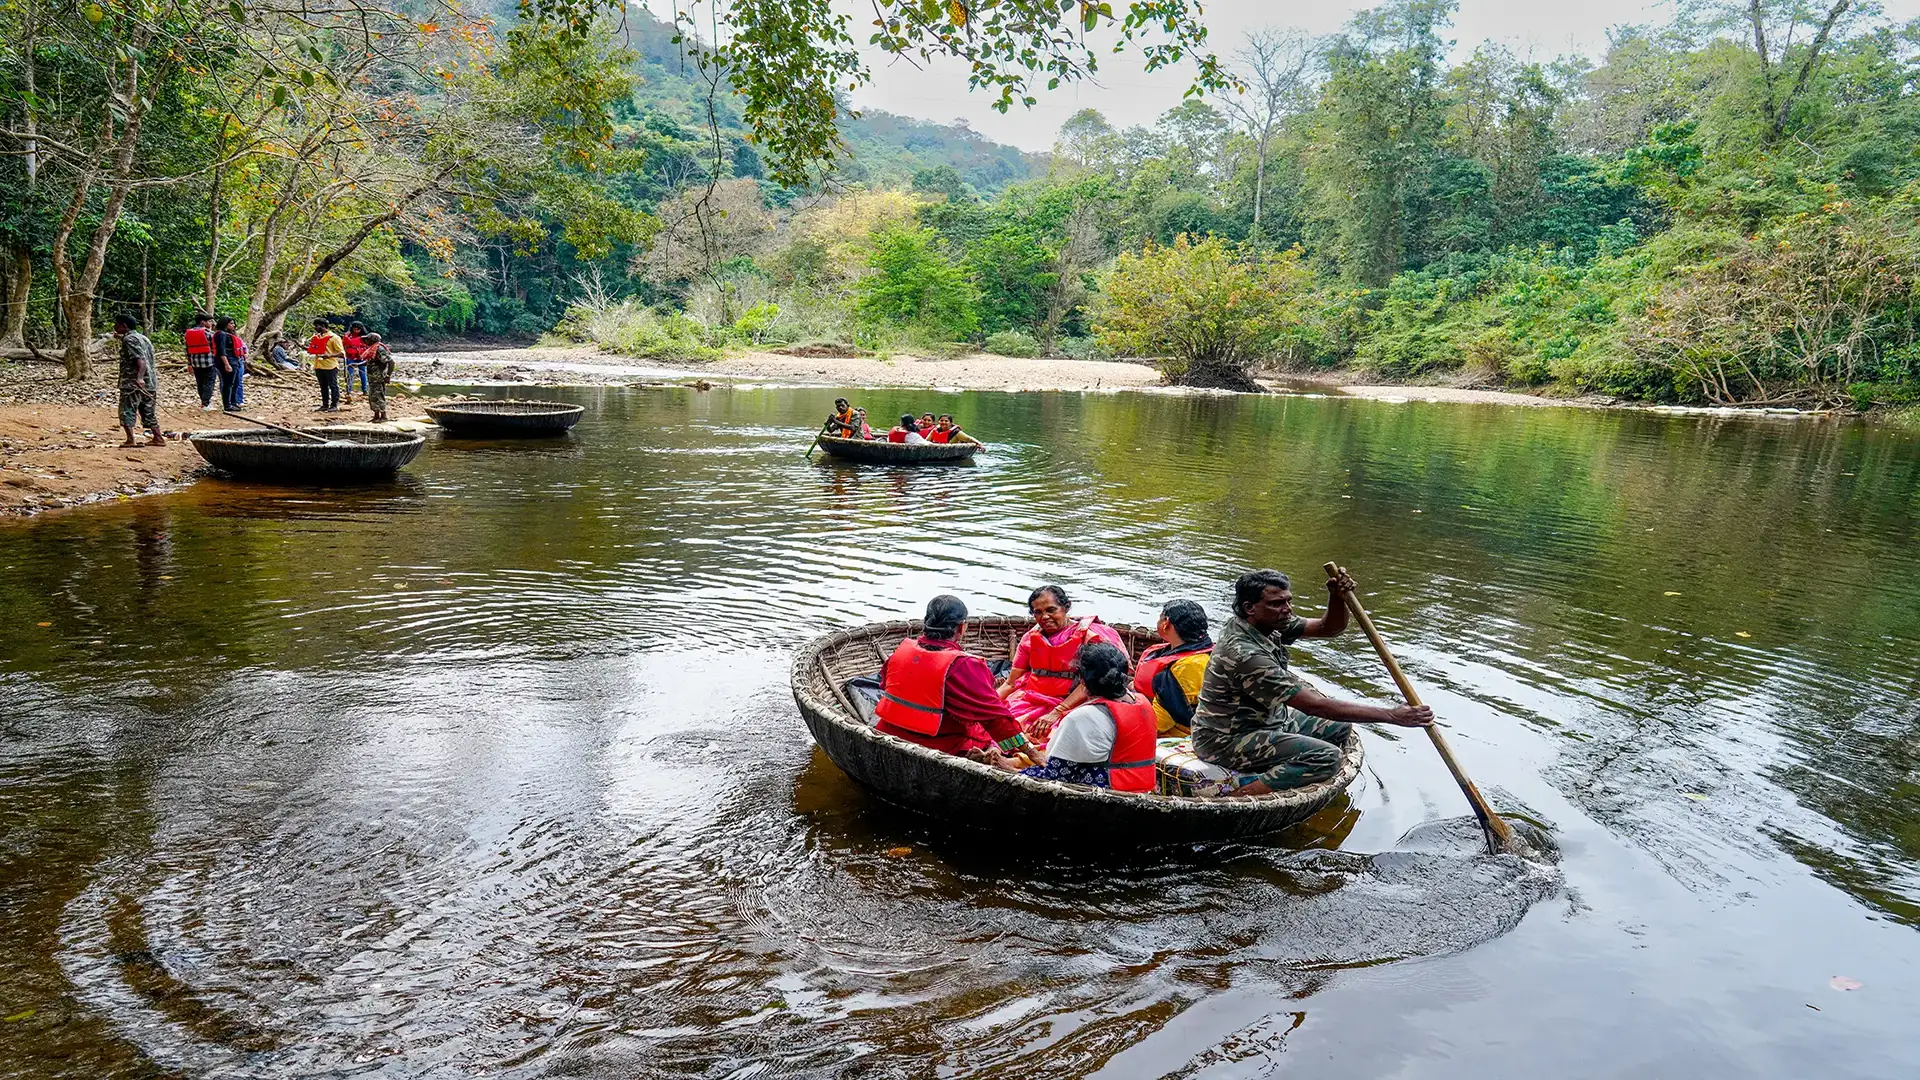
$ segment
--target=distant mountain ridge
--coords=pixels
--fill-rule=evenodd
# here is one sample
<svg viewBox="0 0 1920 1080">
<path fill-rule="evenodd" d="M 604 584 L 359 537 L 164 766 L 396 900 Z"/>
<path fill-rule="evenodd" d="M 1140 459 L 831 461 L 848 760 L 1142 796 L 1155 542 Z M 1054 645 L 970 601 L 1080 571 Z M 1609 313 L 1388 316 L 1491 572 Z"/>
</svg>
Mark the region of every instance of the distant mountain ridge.
<svg viewBox="0 0 1920 1080">
<path fill-rule="evenodd" d="M 1045 172 L 1047 157 L 984 138 L 963 122 L 946 125 L 868 108 L 856 116 L 851 104 L 842 99 L 841 135 L 853 157 L 840 163 L 835 175 L 848 182 L 905 187 L 916 172 L 942 165 L 952 166 L 979 194 L 988 195 Z M 628 9 L 624 43 L 638 55 L 633 66 L 639 79 L 634 102 L 640 110 L 659 113 L 690 129 L 705 129 L 708 123 L 707 85 L 674 38 L 675 28 L 643 10 Z M 733 141 L 744 141 L 746 133 L 735 98 L 724 89 L 713 106 L 719 129 Z"/>
</svg>

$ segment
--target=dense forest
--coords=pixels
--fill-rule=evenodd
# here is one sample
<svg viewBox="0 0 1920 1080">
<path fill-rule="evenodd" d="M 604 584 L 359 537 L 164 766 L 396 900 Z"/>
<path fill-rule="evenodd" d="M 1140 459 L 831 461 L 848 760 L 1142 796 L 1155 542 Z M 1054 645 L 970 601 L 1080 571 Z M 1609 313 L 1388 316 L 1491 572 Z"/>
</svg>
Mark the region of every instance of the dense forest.
<svg viewBox="0 0 1920 1080">
<path fill-rule="evenodd" d="M 954 126 L 850 109 L 834 84 L 845 54 L 791 49 L 792 37 L 721 32 L 801 65 L 799 79 L 716 50 L 641 11 L 558 24 L 516 5 L 437 22 L 391 10 L 375 47 L 349 48 L 310 20 L 225 6 L 202 9 L 170 56 L 148 49 L 137 90 L 110 4 L 91 38 L 39 0 L 6 7 L 4 220 L 7 343 L 68 341 L 94 312 L 132 306 L 166 338 L 197 308 L 234 314 L 256 335 L 312 314 L 356 314 L 403 336 L 552 333 L 636 355 L 691 359 L 767 344 L 929 350 L 970 343 L 996 353 L 1153 356 L 1179 382 L 1242 387 L 1256 367 L 1354 367 L 1397 379 L 1456 378 L 1666 401 L 1903 403 L 1920 394 L 1920 24 L 1899 27 L 1852 1 L 1686 0 L 1670 25 L 1616 29 L 1604 57 L 1525 60 L 1492 43 L 1461 50 L 1446 35 L 1452 2 L 1392 0 L 1324 39 L 1275 29 L 1201 57 L 1196 92 L 1152 125 L 1119 130 L 1090 109 L 1063 125 L 1050 155 L 1026 155 Z M 991 71 L 975 80 L 1018 105 L 1027 88 Z M 786 83 L 829 88 L 773 102 Z M 1046 63 L 1055 80 L 1091 73 Z"/>
</svg>

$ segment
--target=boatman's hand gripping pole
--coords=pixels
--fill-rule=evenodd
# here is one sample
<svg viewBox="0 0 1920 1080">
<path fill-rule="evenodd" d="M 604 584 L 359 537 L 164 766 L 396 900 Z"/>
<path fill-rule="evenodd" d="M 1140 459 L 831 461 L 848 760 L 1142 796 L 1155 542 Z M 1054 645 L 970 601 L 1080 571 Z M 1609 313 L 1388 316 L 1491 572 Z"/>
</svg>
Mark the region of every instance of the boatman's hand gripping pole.
<svg viewBox="0 0 1920 1080">
<path fill-rule="evenodd" d="M 1476 786 L 1460 767 L 1437 724 L 1425 729 L 1438 753 L 1471 805 L 1486 835 L 1491 853 L 1525 854 L 1525 848 L 1508 824 L 1494 812 Z M 1346 606 L 1372 644 L 1407 703 L 1415 707 L 1423 704 L 1416 690 L 1400 667 L 1354 592 L 1349 589 L 1339 589 Z M 1329 561 L 1323 566 L 1330 581 L 1339 579 L 1344 569 Z"/>
</svg>

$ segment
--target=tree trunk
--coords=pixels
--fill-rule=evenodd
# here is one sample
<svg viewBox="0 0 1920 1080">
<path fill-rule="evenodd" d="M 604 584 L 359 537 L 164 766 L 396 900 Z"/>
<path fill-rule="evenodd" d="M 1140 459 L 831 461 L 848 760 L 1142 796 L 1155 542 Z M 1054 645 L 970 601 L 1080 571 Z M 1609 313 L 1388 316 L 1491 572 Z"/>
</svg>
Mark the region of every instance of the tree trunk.
<svg viewBox="0 0 1920 1080">
<path fill-rule="evenodd" d="M 24 329 L 30 295 L 32 268 L 31 249 L 23 244 L 12 248 L 5 271 L 6 288 L 3 299 L 5 305 L 4 318 L 0 318 L 0 349 L 19 349 L 25 347 Z"/>
<path fill-rule="evenodd" d="M 1256 249 L 1262 241 L 1261 227 L 1265 168 L 1268 154 L 1268 138 L 1264 136 L 1257 143 L 1256 186 L 1255 185 L 1251 238 Z"/>
<path fill-rule="evenodd" d="M 81 177 L 55 239 L 53 254 L 60 305 L 67 318 L 66 364 L 69 380 L 85 379 L 91 369 L 92 320 L 94 295 L 103 273 L 107 249 L 130 190 L 141 125 L 151 101 L 141 98 L 139 60 L 129 60 L 123 84 L 114 92 L 125 119 L 115 144 L 113 109 L 104 110 L 100 147 L 114 146 L 108 198 L 90 238 L 86 257 L 77 280 L 74 276 L 68 244 L 86 200 L 93 176 Z M 132 51 L 136 58 L 149 41 L 147 34 L 138 34 Z"/>
<path fill-rule="evenodd" d="M 208 212 L 209 245 L 206 259 L 204 277 L 205 284 L 203 312 L 211 314 L 215 309 L 221 275 L 219 257 L 221 248 L 220 207 L 221 182 L 219 170 L 215 169 L 211 180 Z"/>
</svg>

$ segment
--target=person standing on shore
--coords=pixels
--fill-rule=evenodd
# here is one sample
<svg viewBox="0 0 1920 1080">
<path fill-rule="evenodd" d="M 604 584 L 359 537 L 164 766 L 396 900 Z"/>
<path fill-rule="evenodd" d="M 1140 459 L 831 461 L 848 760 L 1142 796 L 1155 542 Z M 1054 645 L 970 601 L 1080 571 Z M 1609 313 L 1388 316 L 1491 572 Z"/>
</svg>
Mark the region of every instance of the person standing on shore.
<svg viewBox="0 0 1920 1080">
<path fill-rule="evenodd" d="M 373 411 L 372 420 L 376 422 L 386 422 L 388 418 L 386 411 L 386 391 L 395 369 L 395 363 L 390 351 L 379 334 L 368 334 L 365 339 L 364 365 L 367 377 L 367 399 Z"/>
<path fill-rule="evenodd" d="M 166 443 L 157 418 L 157 377 L 153 347 L 149 339 L 138 331 L 137 319 L 127 312 L 115 317 L 114 334 L 119 339 L 120 355 L 118 386 L 118 407 L 120 423 L 127 435 L 123 448 L 139 445 L 134 433 L 136 423 L 143 425 L 150 435 L 149 445 L 162 446 Z"/>
<path fill-rule="evenodd" d="M 212 338 L 223 410 L 236 411 L 242 403 L 241 382 L 243 375 L 243 361 L 238 350 L 238 338 L 234 330 L 234 321 L 229 317 L 219 317 Z"/>
<path fill-rule="evenodd" d="M 208 327 L 211 317 L 199 312 L 183 335 L 188 365 L 195 380 L 197 392 L 203 409 L 209 411 L 213 410 L 213 395 L 215 388 L 215 374 L 214 345 L 212 333 Z"/>
<path fill-rule="evenodd" d="M 344 343 L 339 335 L 333 331 L 326 319 L 322 318 L 314 321 L 314 335 L 309 339 L 307 350 L 311 358 L 321 394 L 320 412 L 338 412 L 340 404 L 339 369 L 345 353 Z"/>
<path fill-rule="evenodd" d="M 344 340 L 345 360 L 344 387 L 346 404 L 353 404 L 353 389 L 357 377 L 363 394 L 369 394 L 366 363 L 368 352 L 365 327 L 363 323 L 356 321 L 351 323 Z"/>
</svg>

